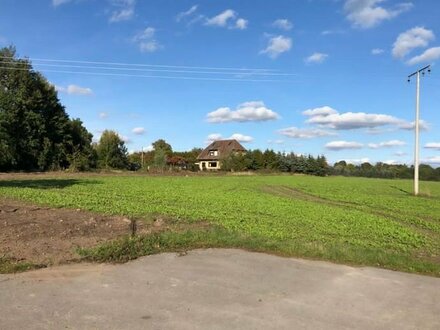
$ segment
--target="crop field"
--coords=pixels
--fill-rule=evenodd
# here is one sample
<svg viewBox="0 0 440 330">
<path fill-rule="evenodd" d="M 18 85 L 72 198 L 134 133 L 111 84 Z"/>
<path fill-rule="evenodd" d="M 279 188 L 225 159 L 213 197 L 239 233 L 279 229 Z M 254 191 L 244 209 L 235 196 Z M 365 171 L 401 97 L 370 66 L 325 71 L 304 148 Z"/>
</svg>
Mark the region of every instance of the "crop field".
<svg viewBox="0 0 440 330">
<path fill-rule="evenodd" d="M 411 196 L 412 182 L 407 180 L 390 180 L 336 177 L 284 176 L 201 176 L 188 177 L 114 176 L 89 176 L 85 175 L 53 177 L 46 175 L 42 177 L 25 177 L 0 179 L 0 197 L 16 199 L 47 206 L 85 210 L 111 215 L 121 215 L 148 223 L 161 216 L 172 224 L 164 231 L 119 239 L 91 248 L 77 250 L 85 259 L 100 261 L 124 261 L 142 255 L 170 250 L 181 251 L 192 248 L 205 247 L 235 247 L 288 256 L 295 256 L 356 265 L 366 265 L 440 276 L 440 182 L 421 182 L 422 197 Z"/>
</svg>

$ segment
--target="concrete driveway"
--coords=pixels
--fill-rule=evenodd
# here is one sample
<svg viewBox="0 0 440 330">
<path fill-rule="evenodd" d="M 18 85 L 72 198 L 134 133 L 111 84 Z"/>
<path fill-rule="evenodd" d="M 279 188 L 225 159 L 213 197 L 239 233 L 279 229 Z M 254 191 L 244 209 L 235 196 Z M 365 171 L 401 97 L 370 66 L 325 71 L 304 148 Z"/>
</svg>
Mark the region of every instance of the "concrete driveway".
<svg viewBox="0 0 440 330">
<path fill-rule="evenodd" d="M 144 257 L 124 265 L 100 265 L 78 264 L 41 270 L 15 275 L 0 275 L 0 329 L 7 329 L 440 329 L 440 279 L 372 268 L 356 268 L 323 262 L 285 258 L 236 250 L 210 249 L 193 251 L 182 257 L 172 253 Z"/>
</svg>

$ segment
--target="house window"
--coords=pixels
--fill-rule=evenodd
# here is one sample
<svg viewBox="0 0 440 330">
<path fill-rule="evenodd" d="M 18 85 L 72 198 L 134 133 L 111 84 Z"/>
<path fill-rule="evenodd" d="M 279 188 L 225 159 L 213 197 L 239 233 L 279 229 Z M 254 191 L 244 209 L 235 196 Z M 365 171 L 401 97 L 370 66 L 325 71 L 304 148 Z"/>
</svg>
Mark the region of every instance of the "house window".
<svg viewBox="0 0 440 330">
<path fill-rule="evenodd" d="M 210 156 L 217 156 L 218 154 L 218 150 L 210 150 L 209 153 Z"/>
<path fill-rule="evenodd" d="M 209 162 L 208 165 L 209 167 L 214 168 L 212 167 L 216 168 L 217 166 L 217 162 Z"/>
</svg>

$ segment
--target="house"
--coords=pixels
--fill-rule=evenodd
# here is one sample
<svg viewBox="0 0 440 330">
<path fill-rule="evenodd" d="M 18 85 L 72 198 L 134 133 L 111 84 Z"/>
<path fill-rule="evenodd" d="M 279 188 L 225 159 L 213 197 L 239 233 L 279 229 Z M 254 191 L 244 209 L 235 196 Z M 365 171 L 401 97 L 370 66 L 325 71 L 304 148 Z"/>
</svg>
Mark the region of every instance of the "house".
<svg viewBox="0 0 440 330">
<path fill-rule="evenodd" d="M 233 154 L 241 153 L 245 153 L 246 149 L 236 140 L 233 139 L 229 140 L 220 140 L 212 142 L 208 147 L 203 150 L 197 158 L 198 162 L 197 164 L 201 170 L 219 170 L 221 167 L 221 161 L 229 156 Z"/>
</svg>

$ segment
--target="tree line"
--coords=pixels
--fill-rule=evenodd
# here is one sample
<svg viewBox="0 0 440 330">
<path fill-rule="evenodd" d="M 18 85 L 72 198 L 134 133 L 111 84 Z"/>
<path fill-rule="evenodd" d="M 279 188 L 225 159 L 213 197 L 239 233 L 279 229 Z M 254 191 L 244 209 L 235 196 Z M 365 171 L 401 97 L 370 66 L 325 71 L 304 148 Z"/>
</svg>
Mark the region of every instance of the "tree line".
<svg viewBox="0 0 440 330">
<path fill-rule="evenodd" d="M 257 149 L 250 150 L 245 153 L 239 153 L 233 154 L 221 159 L 221 171 L 249 171 L 272 172 L 282 172 L 299 173 L 324 176 L 329 173 L 329 166 L 324 156 L 313 157 L 312 155 L 298 155 L 294 153 L 285 153 L 277 152 L 268 149 L 264 151 Z M 153 150 L 145 152 L 137 152 L 127 156 L 133 168 L 138 169 L 143 168 L 149 170 L 183 170 L 198 171 L 197 156 L 201 153 L 202 149 L 198 148 L 183 152 L 173 152 L 172 147 L 165 141 L 161 139 L 152 144 Z"/>
<path fill-rule="evenodd" d="M 339 161 L 332 166 L 329 173 L 331 175 L 353 176 L 377 178 L 385 178 L 412 179 L 414 176 L 414 167 L 403 164 L 387 164 L 379 162 L 374 165 L 367 162 L 358 165 L 348 164 L 344 161 Z M 421 180 L 434 181 L 440 181 L 440 167 L 436 168 L 426 164 L 420 164 L 419 169 L 419 176 Z"/>
</svg>

